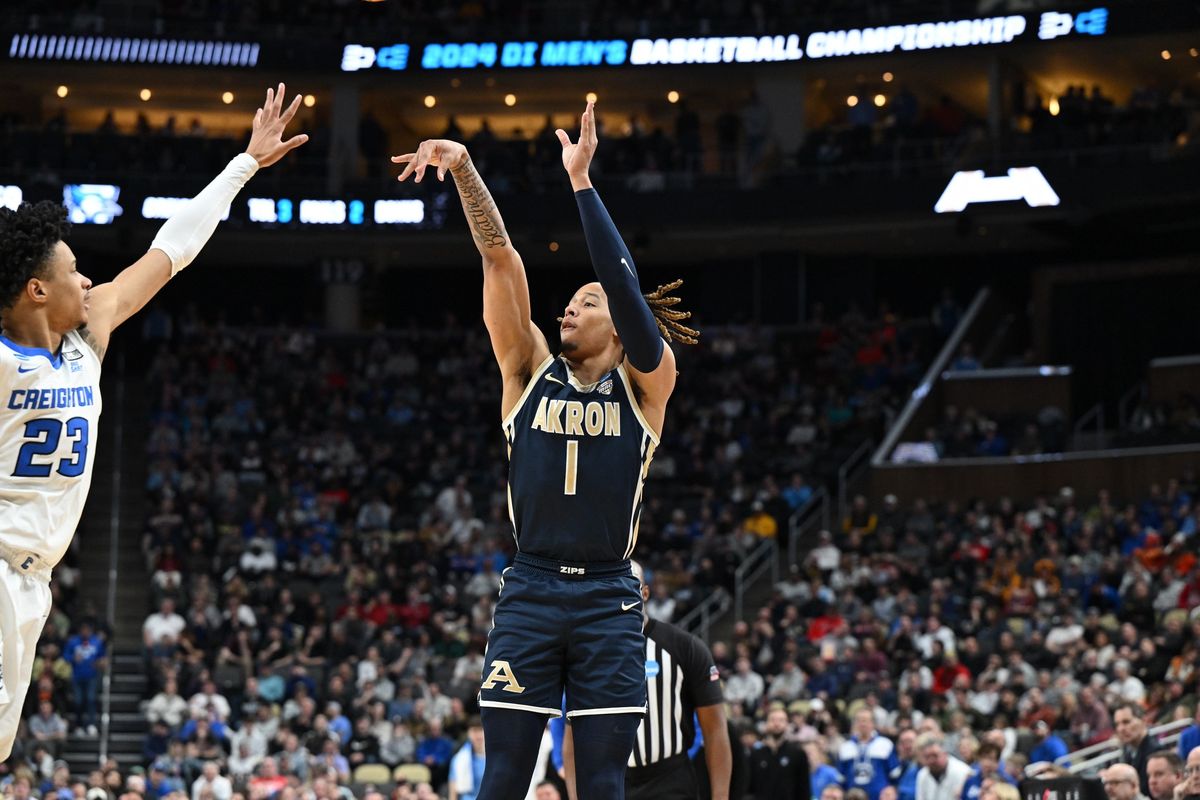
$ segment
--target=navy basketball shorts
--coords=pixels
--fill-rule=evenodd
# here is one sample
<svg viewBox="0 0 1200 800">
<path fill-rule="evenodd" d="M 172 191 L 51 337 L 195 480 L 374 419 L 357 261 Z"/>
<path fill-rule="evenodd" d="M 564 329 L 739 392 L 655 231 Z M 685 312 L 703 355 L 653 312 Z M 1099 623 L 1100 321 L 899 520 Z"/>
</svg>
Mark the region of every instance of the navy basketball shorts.
<svg viewBox="0 0 1200 800">
<path fill-rule="evenodd" d="M 626 561 L 603 564 L 571 564 L 518 554 L 504 574 L 485 655 L 480 696 L 481 707 L 512 708 L 561 717 L 565 689 L 567 717 L 595 714 L 640 713 L 646 710 L 645 647 L 642 603 L 638 583 Z"/>
</svg>

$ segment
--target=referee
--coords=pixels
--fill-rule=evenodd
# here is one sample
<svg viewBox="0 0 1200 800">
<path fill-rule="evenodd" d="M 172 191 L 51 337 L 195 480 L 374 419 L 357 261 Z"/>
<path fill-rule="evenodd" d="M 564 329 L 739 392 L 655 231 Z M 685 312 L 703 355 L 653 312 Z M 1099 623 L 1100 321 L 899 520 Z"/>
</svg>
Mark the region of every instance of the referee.
<svg viewBox="0 0 1200 800">
<path fill-rule="evenodd" d="M 732 756 L 719 674 L 708 647 L 697 637 L 675 626 L 648 618 L 644 609 L 651 594 L 639 563 L 632 562 L 633 572 L 640 584 L 646 645 L 646 663 L 648 710 L 640 726 L 626 775 L 626 800 L 699 800 L 699 787 L 688 754 L 696 739 L 694 718 L 698 718 L 703 740 L 706 765 L 711 781 L 711 800 L 729 800 Z M 567 725 L 564 737 L 564 765 L 571 800 L 576 800 L 571 726 Z"/>
</svg>

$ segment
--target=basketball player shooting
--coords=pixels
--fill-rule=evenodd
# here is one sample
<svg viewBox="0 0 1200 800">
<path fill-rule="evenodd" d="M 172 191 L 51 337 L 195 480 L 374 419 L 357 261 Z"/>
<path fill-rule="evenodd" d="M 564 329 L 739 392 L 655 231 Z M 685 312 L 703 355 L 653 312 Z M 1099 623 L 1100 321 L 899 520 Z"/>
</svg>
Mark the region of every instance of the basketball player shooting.
<svg viewBox="0 0 1200 800">
<path fill-rule="evenodd" d="M 570 299 L 560 323 L 561 355 L 552 356 L 545 336 L 533 322 L 525 268 L 492 198 L 462 144 L 441 139 L 422 142 L 416 152 L 391 159 L 406 166 L 398 179 L 421 178 L 433 166 L 440 181 L 451 174 L 484 267 L 483 315 L 503 381 L 501 417 L 509 452 L 509 507 L 518 549 L 513 566 L 505 571 L 487 647 L 480 697 L 487 761 L 478 800 L 518 800 L 526 795 L 547 716 L 559 716 L 565 688 L 567 715 L 573 727 L 580 800 L 624 798 L 624 772 L 646 704 L 644 653 L 639 587 L 629 564 L 636 544 L 645 476 L 659 439 L 676 376 L 675 359 L 667 340 L 695 341 L 696 332 L 680 324 L 688 315 L 672 308 L 679 299 L 665 296 L 678 282 L 643 297 L 632 258 L 588 178 L 588 168 L 598 145 L 592 103 L 582 116 L 578 143 L 559 130 L 563 162 L 575 193 L 598 282 L 586 283 Z"/>
<path fill-rule="evenodd" d="M 299 96 L 285 109 L 283 83 L 276 90 L 267 89 L 265 104 L 255 114 L 250 141 L 245 152 L 236 156 L 215 180 L 162 225 L 148 252 L 109 283 L 96 286 L 79 270 L 70 247 L 63 240 L 69 230 L 64 207 L 55 203 L 22 204 L 16 211 L 0 208 L 0 479 L 0 763 L 10 756 L 30 680 L 37 642 L 51 607 L 50 572 L 67 551 L 81 516 L 90 485 L 101 402 L 99 387 L 101 363 L 113 331 L 139 310 L 199 253 L 237 193 L 258 169 L 271 165 L 308 139 L 302 134 L 283 141 L 283 130 L 299 108 Z"/>
</svg>

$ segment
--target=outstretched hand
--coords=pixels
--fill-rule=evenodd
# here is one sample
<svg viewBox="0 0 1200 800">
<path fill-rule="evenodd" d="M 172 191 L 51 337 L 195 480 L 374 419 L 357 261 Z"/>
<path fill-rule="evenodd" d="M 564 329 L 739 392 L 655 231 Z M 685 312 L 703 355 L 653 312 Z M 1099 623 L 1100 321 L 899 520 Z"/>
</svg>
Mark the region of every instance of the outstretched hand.
<svg viewBox="0 0 1200 800">
<path fill-rule="evenodd" d="M 282 106 L 286 86 L 281 82 L 276 90 L 268 88 L 263 106 L 257 109 L 253 122 L 251 138 L 245 152 L 255 158 L 260 167 L 267 167 L 279 161 L 285 154 L 307 142 L 309 137 L 305 134 L 296 135 L 285 141 L 282 137 L 287 124 L 293 119 L 301 102 L 301 95 L 297 96 L 285 110 Z"/>
<path fill-rule="evenodd" d="M 580 133 L 577 143 L 572 143 L 568 134 L 562 128 L 554 131 L 562 146 L 562 162 L 569 176 L 573 178 L 583 178 L 587 176 L 590 163 L 596 151 L 598 142 L 595 125 L 594 103 L 589 101 L 581 118 Z"/>
<path fill-rule="evenodd" d="M 437 180 L 444 181 L 447 170 L 454 170 L 466 163 L 469 159 L 466 147 L 460 143 L 444 139 L 433 139 L 421 142 L 416 152 L 392 157 L 392 163 L 403 163 L 407 165 L 397 179 L 402 182 L 415 173 L 415 182 L 420 183 L 427 167 L 437 167 Z"/>
</svg>

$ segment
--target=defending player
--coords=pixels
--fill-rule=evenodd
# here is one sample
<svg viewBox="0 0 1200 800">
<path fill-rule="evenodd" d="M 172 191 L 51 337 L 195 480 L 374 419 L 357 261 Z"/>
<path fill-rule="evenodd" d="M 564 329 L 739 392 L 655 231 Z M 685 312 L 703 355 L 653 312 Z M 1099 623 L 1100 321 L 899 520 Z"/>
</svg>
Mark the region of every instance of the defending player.
<svg viewBox="0 0 1200 800">
<path fill-rule="evenodd" d="M 0 567 L 0 762 L 10 755 L 30 680 L 36 645 L 51 606 L 50 572 L 69 548 L 89 490 L 101 403 L 99 387 L 101 363 L 113 330 L 142 308 L 167 282 L 194 259 L 241 188 L 258 169 L 270 165 L 307 140 L 305 134 L 282 140 L 283 130 L 299 108 L 300 96 L 283 109 L 284 84 L 268 92 L 264 106 L 256 112 L 247 151 L 235 157 L 218 177 L 163 225 L 146 254 L 109 283 L 95 287 L 77 268 L 75 258 L 63 239 L 69 228 L 63 206 L 52 203 L 24 204 L 15 211 L 0 209 Z"/>
<path fill-rule="evenodd" d="M 392 158 L 406 165 L 400 181 L 436 166 L 439 180 L 449 171 L 457 187 L 475 243 L 484 261 L 484 318 L 503 380 L 501 415 L 510 458 L 509 483 L 510 513 L 519 552 L 504 577 L 489 639 L 480 698 L 488 757 L 479 800 L 516 800 L 525 796 L 547 716 L 559 716 L 563 689 L 574 728 L 579 795 L 584 800 L 623 798 L 624 771 L 646 703 L 644 653 L 639 590 L 628 561 L 636 545 L 644 480 L 662 429 L 667 403 L 675 384 L 675 357 L 663 338 L 693 342 L 696 332 L 678 323 L 688 315 L 668 308 L 679 301 L 664 295 L 679 282 L 643 297 L 629 253 L 587 176 L 597 142 L 592 104 L 582 115 L 580 141 L 573 145 L 562 130 L 563 162 L 574 188 L 598 281 L 581 287 L 568 304 L 560 325 L 561 355 L 552 357 L 545 337 L 532 321 L 526 273 L 492 198 L 461 144 L 445 140 L 423 141 L 416 152 Z"/>
</svg>

